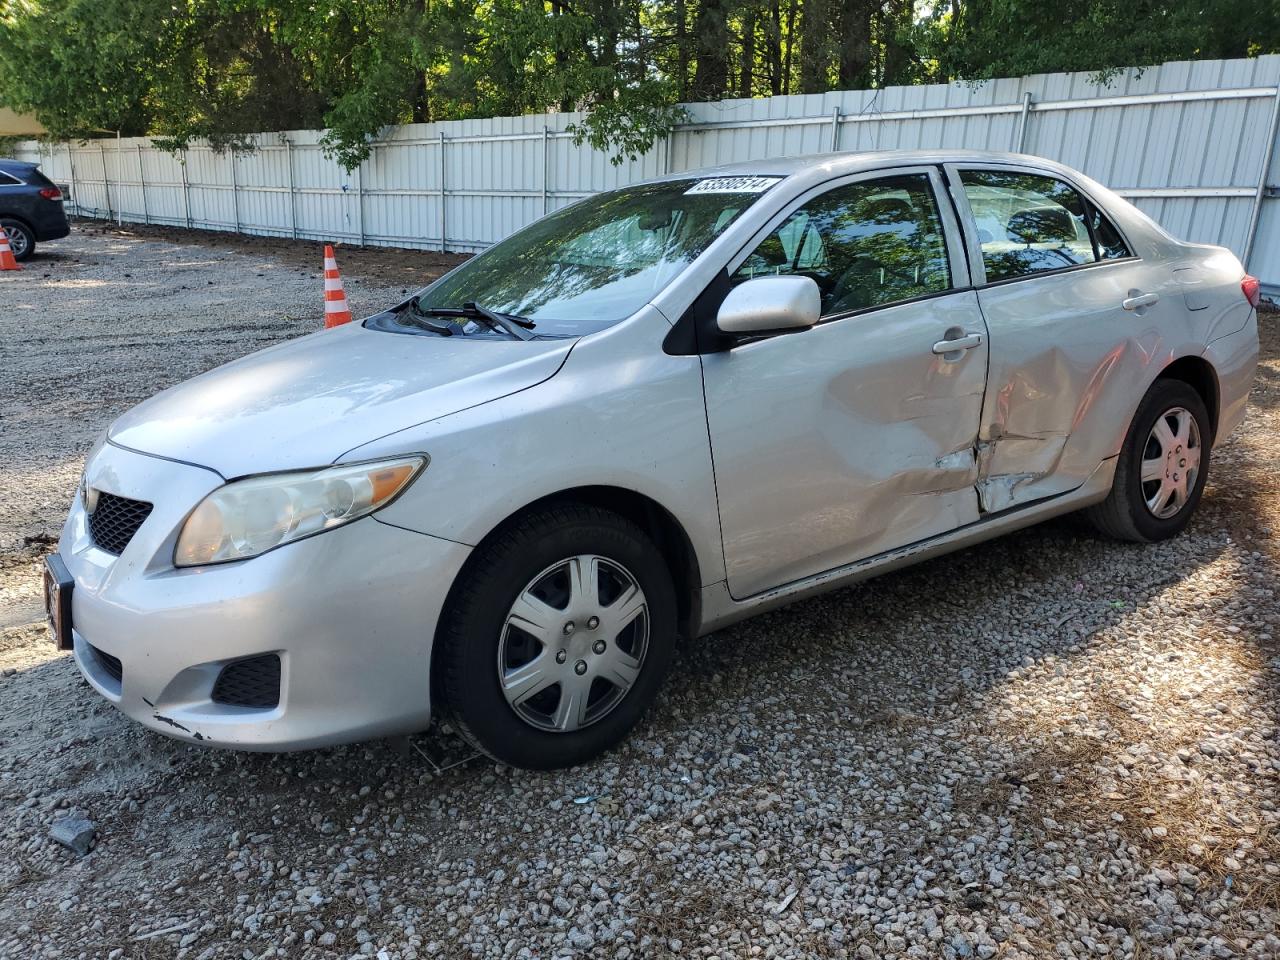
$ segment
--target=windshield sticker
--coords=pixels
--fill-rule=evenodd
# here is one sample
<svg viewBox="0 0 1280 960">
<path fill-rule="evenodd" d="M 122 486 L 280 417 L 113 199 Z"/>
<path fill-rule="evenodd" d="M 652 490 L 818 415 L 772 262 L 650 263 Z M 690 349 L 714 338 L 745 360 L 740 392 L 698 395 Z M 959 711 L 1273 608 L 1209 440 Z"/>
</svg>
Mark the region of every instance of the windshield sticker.
<svg viewBox="0 0 1280 960">
<path fill-rule="evenodd" d="M 704 179 L 685 191 L 685 195 L 735 193 L 762 193 L 780 181 L 783 177 L 763 176 L 738 176 L 734 177 L 720 177 Z"/>
</svg>

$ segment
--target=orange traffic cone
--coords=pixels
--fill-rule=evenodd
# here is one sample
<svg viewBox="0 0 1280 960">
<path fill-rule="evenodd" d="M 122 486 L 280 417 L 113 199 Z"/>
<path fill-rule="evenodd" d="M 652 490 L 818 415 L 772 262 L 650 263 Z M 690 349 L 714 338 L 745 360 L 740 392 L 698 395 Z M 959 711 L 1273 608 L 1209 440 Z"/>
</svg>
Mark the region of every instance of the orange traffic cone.
<svg viewBox="0 0 1280 960">
<path fill-rule="evenodd" d="M 4 228 L 0 227 L 0 271 L 20 270 L 21 266 L 17 262 L 12 252 L 6 232 Z"/>
<path fill-rule="evenodd" d="M 324 264 L 325 328 L 330 328 L 351 322 L 353 318 L 348 305 L 343 285 L 337 265 L 333 245 L 326 245 L 324 249 Z"/>
</svg>

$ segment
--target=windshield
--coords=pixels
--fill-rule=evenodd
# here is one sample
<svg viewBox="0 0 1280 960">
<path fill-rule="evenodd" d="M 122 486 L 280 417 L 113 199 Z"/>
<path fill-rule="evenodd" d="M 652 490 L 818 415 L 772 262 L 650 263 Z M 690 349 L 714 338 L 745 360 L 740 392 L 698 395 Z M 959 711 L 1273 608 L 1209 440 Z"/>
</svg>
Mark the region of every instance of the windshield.
<svg viewBox="0 0 1280 960">
<path fill-rule="evenodd" d="M 640 185 L 596 195 L 549 215 L 480 254 L 425 289 L 415 300 L 419 311 L 456 310 L 472 302 L 494 311 L 534 322 L 536 336 L 571 336 L 590 332 L 627 317 L 651 299 L 780 177 L 720 177 L 685 179 Z"/>
</svg>

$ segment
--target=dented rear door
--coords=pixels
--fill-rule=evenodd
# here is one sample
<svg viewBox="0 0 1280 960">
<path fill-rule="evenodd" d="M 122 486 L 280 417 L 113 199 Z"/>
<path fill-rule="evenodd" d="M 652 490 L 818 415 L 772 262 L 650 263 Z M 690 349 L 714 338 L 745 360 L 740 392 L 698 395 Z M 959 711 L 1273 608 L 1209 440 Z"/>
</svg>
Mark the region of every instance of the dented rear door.
<svg viewBox="0 0 1280 960">
<path fill-rule="evenodd" d="M 705 394 L 730 592 L 737 599 L 948 531 L 978 519 L 975 449 L 987 368 L 987 335 L 949 205 L 933 211 L 933 191 L 940 183 L 936 171 L 911 171 L 930 185 L 927 192 L 909 180 L 885 178 L 844 202 L 832 187 L 800 198 L 763 233 L 751 255 L 729 265 L 733 277 L 788 271 L 816 276 L 824 293 L 824 320 L 812 330 L 745 343 L 703 357 Z M 906 300 L 842 311 L 848 304 L 912 294 Z M 919 227 L 901 225 L 908 209 L 921 221 Z M 929 248 L 911 263 L 911 243 Z M 858 255 L 842 258 L 841 244 Z"/>
<path fill-rule="evenodd" d="M 1104 211 L 1058 173 L 998 165 L 971 164 L 949 167 L 952 189 L 972 242 L 971 266 L 990 339 L 989 379 L 977 447 L 977 486 L 983 513 L 997 512 L 1070 491 L 1082 485 L 1105 458 L 1114 455 L 1155 366 L 1168 362 L 1169 346 L 1164 331 L 1184 312 L 1183 297 L 1170 295 L 1167 268 L 1139 259 Z"/>
<path fill-rule="evenodd" d="M 1114 454 L 1151 374 L 1148 368 L 1169 359 L 1159 320 L 1164 311 L 1181 308 L 1181 303 L 1159 302 L 1144 309 L 1145 316 L 1136 316 L 1120 306 L 1133 290 L 1150 290 L 1161 278 L 1142 262 L 1110 265 L 983 290 L 979 293 L 991 336 L 990 384 L 978 448 L 980 471 L 979 486 L 984 512 L 994 512 L 1070 491 L 1082 485 L 1105 458 Z"/>
</svg>

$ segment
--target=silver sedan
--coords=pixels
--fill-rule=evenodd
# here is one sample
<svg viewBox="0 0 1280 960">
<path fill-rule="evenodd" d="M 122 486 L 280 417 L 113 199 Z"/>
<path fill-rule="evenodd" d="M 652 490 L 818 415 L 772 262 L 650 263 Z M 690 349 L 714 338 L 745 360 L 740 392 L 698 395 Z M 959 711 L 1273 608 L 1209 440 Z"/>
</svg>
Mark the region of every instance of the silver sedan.
<svg viewBox="0 0 1280 960">
<path fill-rule="evenodd" d="M 442 712 L 479 748 L 505 763 L 544 768 L 579 763 L 620 741 L 655 700 L 679 637 L 694 638 L 752 614 L 1072 511 L 1083 511 L 1106 535 L 1144 543 L 1175 536 L 1187 525 L 1203 493 L 1213 447 L 1241 422 L 1256 362 L 1258 286 L 1228 250 L 1178 241 L 1117 195 L 1077 172 L 1036 158 L 1003 154 L 894 152 L 777 159 L 673 176 L 590 197 L 539 220 L 384 313 L 254 354 L 159 394 L 116 420 L 92 452 L 45 583 L 54 634 L 98 693 L 151 729 L 188 740 L 247 749 L 286 750 L 420 730 Z"/>
</svg>

